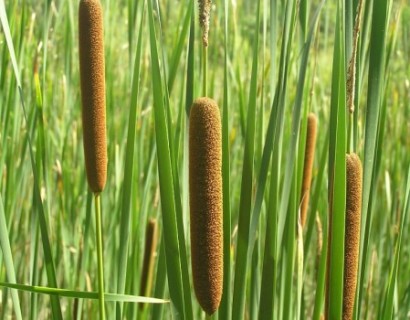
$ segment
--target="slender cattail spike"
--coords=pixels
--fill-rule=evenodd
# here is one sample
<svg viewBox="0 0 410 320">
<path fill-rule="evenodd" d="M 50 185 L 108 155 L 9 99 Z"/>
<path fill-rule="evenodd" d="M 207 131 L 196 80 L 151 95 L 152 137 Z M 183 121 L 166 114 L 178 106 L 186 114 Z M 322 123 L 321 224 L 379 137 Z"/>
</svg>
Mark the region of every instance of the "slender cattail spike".
<svg viewBox="0 0 410 320">
<path fill-rule="evenodd" d="M 157 238 L 157 219 L 150 219 L 147 224 L 146 229 L 145 242 L 145 246 L 143 263 L 143 267 L 141 276 L 140 289 L 140 296 L 149 296 L 151 291 L 153 274 L 154 267 L 156 254 Z M 140 304 L 140 308 L 144 308 L 144 304 Z"/>
<path fill-rule="evenodd" d="M 317 124 L 317 117 L 313 113 L 309 113 L 307 121 L 307 125 L 306 142 L 305 149 L 304 168 L 302 185 L 301 196 L 301 218 L 302 228 L 305 225 L 307 216 L 308 204 L 309 206 L 310 189 L 312 176 L 312 172 L 314 157 L 315 146 L 316 142 Z"/>
<path fill-rule="evenodd" d="M 200 98 L 195 100 L 190 112 L 189 145 L 189 178 L 191 247 L 193 282 L 197 299 L 205 312 L 210 315 L 214 313 L 219 306 L 222 294 L 223 276 L 223 245 L 222 214 L 222 152 L 220 112 L 216 102 L 208 98 Z"/>
<path fill-rule="evenodd" d="M 346 155 L 346 214 L 345 237 L 344 286 L 343 311 L 343 320 L 350 320 L 353 316 L 353 310 L 355 298 L 357 279 L 358 260 L 360 236 L 361 206 L 362 182 L 362 167 L 360 159 L 354 152 Z"/>
<path fill-rule="evenodd" d="M 355 20 L 355 24 L 353 34 L 353 40 L 352 53 L 349 61 L 347 77 L 347 83 L 346 87 L 347 89 L 347 106 L 350 113 L 353 113 L 355 108 L 354 103 L 356 76 L 356 61 L 358 41 L 359 34 L 360 30 L 361 20 L 361 16 L 363 0 L 359 0 L 358 2 L 356 15 Z"/>
<path fill-rule="evenodd" d="M 105 103 L 105 81 L 104 58 L 103 23 L 103 19 L 102 8 L 99 0 L 81 0 L 79 7 L 79 46 L 82 106 L 83 139 L 87 177 L 90 188 L 94 193 L 100 193 L 104 188 L 106 182 L 107 170 L 106 122 Z"/>
<path fill-rule="evenodd" d="M 202 36 L 203 44 L 206 48 L 208 45 L 208 37 L 209 29 L 210 13 L 212 2 L 211 0 L 200 0 L 198 1 L 199 7 L 199 22 L 202 29 Z"/>
</svg>

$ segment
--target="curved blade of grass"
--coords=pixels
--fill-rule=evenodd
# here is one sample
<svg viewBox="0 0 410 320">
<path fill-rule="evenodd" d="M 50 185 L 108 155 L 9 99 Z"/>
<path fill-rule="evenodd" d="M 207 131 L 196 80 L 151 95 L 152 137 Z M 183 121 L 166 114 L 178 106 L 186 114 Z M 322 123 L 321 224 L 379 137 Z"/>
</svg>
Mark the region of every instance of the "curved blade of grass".
<svg viewBox="0 0 410 320">
<path fill-rule="evenodd" d="M 257 87 L 258 65 L 259 32 L 260 20 L 260 0 L 258 0 L 257 11 L 256 34 L 254 42 L 253 58 L 249 97 L 249 102 L 247 116 L 247 124 L 245 142 L 244 157 L 242 175 L 239 216 L 238 227 L 237 250 L 235 269 L 233 298 L 232 309 L 232 319 L 241 319 L 244 315 L 245 306 L 247 265 L 248 259 L 249 233 L 249 228 L 251 208 L 253 177 L 254 154 L 256 115 Z"/>
<path fill-rule="evenodd" d="M 180 259 L 180 250 L 178 240 L 178 233 L 176 219 L 176 211 L 171 160 L 168 132 L 163 97 L 163 92 L 158 52 L 156 40 L 153 13 L 151 1 L 148 1 L 148 8 L 151 56 L 152 80 L 154 102 L 155 132 L 157 149 L 160 191 L 161 199 L 164 239 L 166 258 L 166 262 L 168 277 L 168 285 L 172 302 L 174 307 L 174 313 L 177 318 L 184 318 L 185 314 L 184 309 L 184 305 L 182 279 Z"/>
<path fill-rule="evenodd" d="M 118 293 L 123 293 L 125 289 L 125 285 L 128 255 L 128 249 L 130 226 L 130 212 L 133 174 L 135 162 L 134 159 L 135 149 L 136 127 L 137 116 L 139 113 L 138 107 L 139 89 L 140 74 L 141 64 L 140 64 L 142 48 L 142 35 L 144 14 L 143 12 L 141 19 L 139 26 L 139 32 L 135 57 L 131 88 L 132 93 L 130 106 L 128 127 L 126 153 L 125 158 L 123 186 L 123 192 L 121 208 L 120 239 L 118 254 Z M 145 1 L 142 2 L 142 7 L 144 13 Z"/>
<path fill-rule="evenodd" d="M 9 282 L 16 282 L 15 270 L 14 267 L 13 258 L 10 245 L 8 232 L 6 219 L 3 204 L 2 198 L 0 192 L 0 243 L 3 255 L 7 278 Z M 16 290 L 11 290 L 11 295 L 14 309 L 17 319 L 22 319 L 19 296 Z"/>
<path fill-rule="evenodd" d="M 22 291 L 35 293 L 42 294 L 54 295 L 63 297 L 85 299 L 98 300 L 98 292 L 77 291 L 58 288 L 45 287 L 41 286 L 32 286 L 19 284 L 0 282 L 0 286 L 10 288 L 16 289 Z M 110 302 L 126 302 L 141 303 L 160 304 L 169 303 L 169 301 L 167 300 L 155 298 L 112 293 L 104 293 L 105 301 Z"/>
<path fill-rule="evenodd" d="M 30 159 L 34 178 L 34 194 L 38 208 L 40 227 L 44 252 L 47 278 L 51 287 L 57 287 L 56 273 L 51 252 L 51 247 L 47 227 L 46 219 L 43 204 L 41 198 L 37 168 L 33 151 L 33 144 L 28 131 L 27 134 L 27 138 L 29 146 Z M 25 107 L 23 90 L 21 86 L 19 70 L 15 55 L 14 48 L 3 0 L 0 0 L 0 18 L 13 66 L 14 72 L 18 87 L 20 99 L 25 121 L 29 123 Z M 58 298 L 51 298 L 53 318 L 58 319 L 62 319 L 61 307 Z"/>
</svg>

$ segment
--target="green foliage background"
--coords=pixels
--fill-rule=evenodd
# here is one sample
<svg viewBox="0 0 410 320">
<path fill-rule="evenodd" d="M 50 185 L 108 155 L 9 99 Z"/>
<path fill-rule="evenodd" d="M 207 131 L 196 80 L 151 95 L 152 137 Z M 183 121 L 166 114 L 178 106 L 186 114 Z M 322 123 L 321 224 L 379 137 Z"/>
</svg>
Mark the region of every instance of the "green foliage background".
<svg viewBox="0 0 410 320">
<path fill-rule="evenodd" d="M 406 319 L 410 311 L 409 181 L 407 177 L 410 163 L 410 7 L 406 1 L 364 0 L 357 54 L 355 112 L 350 118 L 346 108 L 347 68 L 353 44 L 353 27 L 358 0 L 334 1 L 220 0 L 212 5 L 208 54 L 207 95 L 215 99 L 220 106 L 223 124 L 224 229 L 224 296 L 215 319 L 319 319 L 324 310 L 326 251 L 330 257 L 330 319 L 340 319 L 343 275 L 345 180 L 345 153 L 353 149 L 362 159 L 364 171 L 361 253 L 355 319 Z M 103 0 L 107 100 L 108 180 L 102 198 L 105 281 L 108 318 L 197 319 L 204 317 L 191 289 L 188 188 L 188 113 L 193 99 L 202 95 L 203 57 L 196 2 L 192 0 L 166 1 Z M 77 23 L 78 1 L 62 0 L 50 1 L 0 0 L 0 164 L 0 281 L 2 286 L 21 290 L 3 289 L 0 298 L 0 320 L 14 316 L 19 319 L 91 319 L 99 309 L 96 295 L 97 283 L 95 232 L 92 195 L 87 187 L 82 142 Z M 159 219 L 160 231 L 152 296 L 173 302 L 138 309 L 139 287 L 146 223 L 151 216 Z M 307 112 L 314 112 L 319 118 L 318 135 L 308 220 L 303 235 L 297 229 Z M 320 217 L 323 227 L 323 255 L 317 259 L 315 214 Z M 54 287 L 72 290 L 68 294 L 43 287 Z M 328 230 L 332 230 L 332 241 L 328 251 Z"/>
</svg>

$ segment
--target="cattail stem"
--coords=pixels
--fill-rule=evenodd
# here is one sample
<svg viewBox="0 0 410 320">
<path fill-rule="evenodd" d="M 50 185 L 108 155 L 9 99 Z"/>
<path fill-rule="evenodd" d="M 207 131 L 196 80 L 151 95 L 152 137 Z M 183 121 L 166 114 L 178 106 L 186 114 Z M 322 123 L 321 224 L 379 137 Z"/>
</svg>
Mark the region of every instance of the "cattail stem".
<svg viewBox="0 0 410 320">
<path fill-rule="evenodd" d="M 100 319 L 103 320 L 105 319 L 104 292 L 104 281 L 103 258 L 102 232 L 101 213 L 101 209 L 100 194 L 95 194 L 95 207 L 96 229 L 96 233 L 97 253 L 98 275 L 98 291 L 99 303 Z"/>
<path fill-rule="evenodd" d="M 355 299 L 357 280 L 358 258 L 359 253 L 360 233 L 361 209 L 362 179 L 362 168 L 360 159 L 354 152 L 346 155 L 346 213 L 345 236 L 344 282 L 343 307 L 343 320 L 351 320 L 353 317 L 353 311 Z"/>
<path fill-rule="evenodd" d="M 349 153 L 353 152 L 354 148 L 354 140 L 353 142 L 354 134 L 354 130 L 353 126 L 354 120 L 353 112 L 351 113 L 349 113 L 348 130 L 348 136 L 347 143 L 348 153 Z"/>
<path fill-rule="evenodd" d="M 203 45 L 202 48 L 203 46 L 203 95 L 206 96 L 207 96 L 207 69 L 208 51 L 207 46 Z"/>
</svg>

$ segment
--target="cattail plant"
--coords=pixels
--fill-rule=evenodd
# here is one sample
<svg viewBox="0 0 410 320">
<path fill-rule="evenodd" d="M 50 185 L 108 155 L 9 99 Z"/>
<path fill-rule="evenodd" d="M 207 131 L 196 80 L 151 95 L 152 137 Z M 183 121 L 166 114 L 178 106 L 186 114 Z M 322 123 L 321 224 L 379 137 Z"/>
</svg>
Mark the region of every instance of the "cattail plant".
<svg viewBox="0 0 410 320">
<path fill-rule="evenodd" d="M 141 277 L 140 288 L 140 296 L 146 296 L 150 295 L 152 283 L 153 273 L 156 253 L 157 241 L 157 219 L 150 219 L 147 224 L 146 228 L 145 245 L 144 253 L 143 266 Z M 140 308 L 144 308 L 144 304 L 140 304 Z"/>
<path fill-rule="evenodd" d="M 344 282 L 343 309 L 343 319 L 346 320 L 352 319 L 357 280 L 358 260 L 360 236 L 361 206 L 362 182 L 362 166 L 359 157 L 354 152 L 346 155 L 346 213 L 345 236 Z"/>
<path fill-rule="evenodd" d="M 219 306 L 222 294 L 223 276 L 223 256 L 222 181 L 221 126 L 219 108 L 214 100 L 207 98 L 200 98 L 195 100 L 190 112 L 189 129 L 189 175 L 190 209 L 191 248 L 193 280 L 196 296 L 203 310 L 209 315 L 215 312 Z"/>
<path fill-rule="evenodd" d="M 306 221 L 309 202 L 310 194 L 310 190 L 312 175 L 312 171 L 314 158 L 314 154 L 316 142 L 317 126 L 317 118 L 315 114 L 309 113 L 307 121 L 307 129 L 305 150 L 304 167 L 302 184 L 301 197 L 301 216 L 300 216 L 302 227 L 304 227 Z"/>
<path fill-rule="evenodd" d="M 98 265 L 98 287 L 100 314 L 100 319 L 105 319 L 104 296 L 104 286 L 101 219 L 100 194 L 103 190 L 106 182 L 107 170 L 106 122 L 105 103 L 105 81 L 104 58 L 103 13 L 99 0 L 81 0 L 79 7 L 79 45 L 80 67 L 82 110 L 83 136 L 84 150 L 88 183 L 95 196 L 96 230 L 97 253 Z"/>
</svg>

